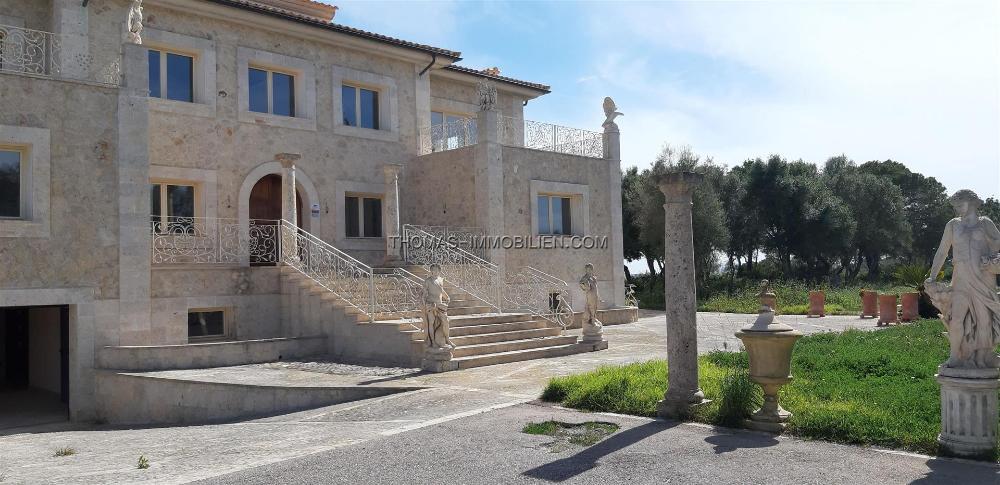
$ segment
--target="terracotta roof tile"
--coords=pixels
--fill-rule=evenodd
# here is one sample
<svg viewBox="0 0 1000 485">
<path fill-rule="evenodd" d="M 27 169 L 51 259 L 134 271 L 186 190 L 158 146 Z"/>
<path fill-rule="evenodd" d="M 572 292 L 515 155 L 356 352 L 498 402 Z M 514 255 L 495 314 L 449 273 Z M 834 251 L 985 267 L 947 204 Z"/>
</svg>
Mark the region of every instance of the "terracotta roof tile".
<svg viewBox="0 0 1000 485">
<path fill-rule="evenodd" d="M 474 75 L 521 86 L 526 87 L 547 93 L 551 92 L 550 86 L 543 84 L 526 81 L 486 72 L 486 70 L 481 70 L 453 64 L 445 67 L 447 69 Z"/>
</svg>

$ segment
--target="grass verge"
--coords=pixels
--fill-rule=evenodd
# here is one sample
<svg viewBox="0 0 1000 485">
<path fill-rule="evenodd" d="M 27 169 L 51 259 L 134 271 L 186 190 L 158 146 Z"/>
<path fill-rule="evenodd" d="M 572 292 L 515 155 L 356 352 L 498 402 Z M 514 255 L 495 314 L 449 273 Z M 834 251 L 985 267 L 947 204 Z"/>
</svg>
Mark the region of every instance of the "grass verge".
<svg viewBox="0 0 1000 485">
<path fill-rule="evenodd" d="M 872 289 L 884 294 L 898 294 L 915 291 L 909 287 L 883 285 L 872 287 L 855 286 L 844 288 L 822 288 L 825 292 L 825 307 L 827 315 L 856 315 L 861 311 L 860 290 L 865 289 Z M 724 293 L 715 295 L 704 301 L 699 302 L 698 311 L 733 313 L 757 313 L 760 306 L 757 288 L 746 288 L 731 296 Z M 777 296 L 779 314 L 803 315 L 808 313 L 808 294 L 811 289 L 816 289 L 799 282 L 776 282 L 772 287 Z"/>
<path fill-rule="evenodd" d="M 913 324 L 872 332 L 856 330 L 806 336 L 797 343 L 792 362 L 793 381 L 781 390 L 781 405 L 793 413 L 787 432 L 803 437 L 851 444 L 872 445 L 935 455 L 938 450 L 936 439 L 940 425 L 939 387 L 934 378 L 937 366 L 948 356 L 948 346 L 940 320 L 921 320 Z M 605 366 L 588 373 L 551 379 L 541 398 L 577 409 L 655 417 L 657 401 L 662 398 L 667 386 L 667 364 L 662 359 L 620 366 Z M 700 385 L 711 403 L 698 409 L 693 420 L 711 424 L 732 424 L 732 413 L 720 408 L 723 383 L 747 363 L 747 353 L 718 351 L 699 357 Z"/>
</svg>

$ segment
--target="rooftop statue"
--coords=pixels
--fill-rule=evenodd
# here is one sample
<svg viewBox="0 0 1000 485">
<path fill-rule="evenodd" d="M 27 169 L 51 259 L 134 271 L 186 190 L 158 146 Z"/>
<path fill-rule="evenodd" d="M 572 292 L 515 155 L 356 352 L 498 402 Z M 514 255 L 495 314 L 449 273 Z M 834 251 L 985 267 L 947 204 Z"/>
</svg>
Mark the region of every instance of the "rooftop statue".
<svg viewBox="0 0 1000 485">
<path fill-rule="evenodd" d="M 495 110 L 497 99 L 497 91 L 496 86 L 484 79 L 478 83 L 478 89 L 480 104 L 480 111 L 491 111 Z"/>
<path fill-rule="evenodd" d="M 614 119 L 619 116 L 623 116 L 623 113 L 617 111 L 617 107 L 615 103 L 611 97 L 605 97 L 603 103 L 603 107 L 606 117 L 606 119 L 602 126 L 614 125 Z"/>
<path fill-rule="evenodd" d="M 143 21 L 142 4 L 142 0 L 133 0 L 127 18 L 128 37 L 127 38 L 129 43 L 138 44 L 142 45 L 141 32 L 143 30 L 142 19 Z"/>
<path fill-rule="evenodd" d="M 947 329 L 951 356 L 943 366 L 952 368 L 997 368 L 1000 364 L 995 350 L 1000 341 L 1000 298 L 997 293 L 997 275 L 1000 271 L 1000 231 L 992 220 L 976 213 L 983 202 L 972 190 L 960 190 L 949 199 L 959 216 L 947 223 L 924 289 L 941 312 L 941 317 Z M 948 255 L 950 249 L 952 253 L 953 274 L 950 285 L 935 281 Z"/>
</svg>

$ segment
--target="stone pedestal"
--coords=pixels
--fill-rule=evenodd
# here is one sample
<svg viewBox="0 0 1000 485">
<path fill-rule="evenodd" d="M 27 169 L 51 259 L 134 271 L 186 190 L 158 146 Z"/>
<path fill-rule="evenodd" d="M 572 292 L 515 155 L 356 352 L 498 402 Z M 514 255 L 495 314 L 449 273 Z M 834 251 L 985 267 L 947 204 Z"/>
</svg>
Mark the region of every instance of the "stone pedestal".
<svg viewBox="0 0 1000 485">
<path fill-rule="evenodd" d="M 936 378 L 941 387 L 941 432 L 938 439 L 943 454 L 963 457 L 992 459 L 997 442 L 998 420 L 998 398 L 997 393 L 1000 386 L 1000 369 L 975 369 L 951 368 L 940 366 Z"/>
<path fill-rule="evenodd" d="M 702 175 L 691 172 L 668 173 L 657 182 L 665 197 L 665 254 L 663 271 L 665 282 L 668 363 L 668 387 L 663 400 L 658 403 L 658 415 L 665 418 L 682 419 L 688 417 L 694 406 L 707 402 L 698 382 L 696 307 L 696 287 L 693 242 L 692 211 L 692 190 L 703 179 Z"/>
<path fill-rule="evenodd" d="M 452 360 L 454 356 L 450 350 L 428 348 L 425 352 L 422 361 L 421 366 L 423 370 L 437 373 L 450 371 L 458 369 L 458 363 Z"/>
</svg>

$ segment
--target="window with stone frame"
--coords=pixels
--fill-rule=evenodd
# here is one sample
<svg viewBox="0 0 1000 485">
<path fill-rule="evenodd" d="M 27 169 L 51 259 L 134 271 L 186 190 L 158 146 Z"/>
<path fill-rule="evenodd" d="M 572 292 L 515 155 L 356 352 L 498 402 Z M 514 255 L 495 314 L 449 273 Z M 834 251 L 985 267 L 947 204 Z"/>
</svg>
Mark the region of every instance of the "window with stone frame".
<svg viewBox="0 0 1000 485">
<path fill-rule="evenodd" d="M 379 91 L 346 83 L 342 85 L 342 108 L 344 125 L 378 130 L 380 129 L 379 110 Z"/>
<path fill-rule="evenodd" d="M 193 55 L 159 49 L 150 48 L 147 53 L 149 76 L 149 91 L 151 97 L 187 102 L 195 102 L 194 72 L 196 63 Z"/>
<path fill-rule="evenodd" d="M 26 182 L 27 169 L 24 165 L 26 159 L 23 148 L 7 147 L 0 146 L 0 218 L 18 219 L 26 217 L 24 200 L 27 195 L 28 189 Z"/>
<path fill-rule="evenodd" d="M 207 309 L 192 309 L 188 311 L 188 341 L 211 340 L 225 339 L 228 335 L 228 310 L 224 308 L 211 308 Z"/>
<path fill-rule="evenodd" d="M 382 237 L 382 200 L 381 196 L 347 194 L 345 198 L 345 210 L 346 238 L 377 238 Z"/>
<path fill-rule="evenodd" d="M 571 197 L 559 195 L 538 195 L 537 208 L 538 212 L 537 217 L 538 224 L 537 231 L 539 235 L 569 235 L 573 234 L 572 201 Z"/>
<path fill-rule="evenodd" d="M 193 184 L 189 184 L 170 182 L 154 182 L 150 184 L 151 229 L 156 233 L 186 233 L 194 230 L 195 225 L 196 209 L 198 205 L 198 198 L 197 187 Z"/>
<path fill-rule="evenodd" d="M 256 67 L 248 67 L 249 96 L 249 110 L 253 112 L 266 113 L 282 116 L 296 117 L 295 102 L 295 75 Z"/>
</svg>

